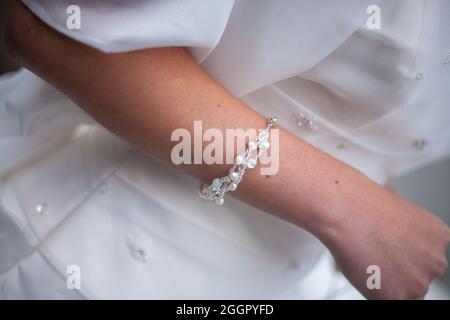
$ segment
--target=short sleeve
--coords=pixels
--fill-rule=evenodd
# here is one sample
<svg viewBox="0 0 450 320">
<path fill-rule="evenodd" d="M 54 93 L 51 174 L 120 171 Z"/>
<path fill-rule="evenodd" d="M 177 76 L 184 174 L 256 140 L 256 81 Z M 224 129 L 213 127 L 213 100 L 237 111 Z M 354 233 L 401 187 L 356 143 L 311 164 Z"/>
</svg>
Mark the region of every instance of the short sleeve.
<svg viewBox="0 0 450 320">
<path fill-rule="evenodd" d="M 23 0 L 24 4 L 36 15 L 47 24 L 58 31 L 76 40 L 105 52 L 121 52 L 156 47 L 179 46 L 188 47 L 195 59 L 199 62 L 203 61 L 216 45 L 220 39 L 225 28 L 235 0 L 106 0 L 58 0 Z M 79 20 L 79 24 L 74 28 L 69 24 L 74 18 Z"/>
</svg>

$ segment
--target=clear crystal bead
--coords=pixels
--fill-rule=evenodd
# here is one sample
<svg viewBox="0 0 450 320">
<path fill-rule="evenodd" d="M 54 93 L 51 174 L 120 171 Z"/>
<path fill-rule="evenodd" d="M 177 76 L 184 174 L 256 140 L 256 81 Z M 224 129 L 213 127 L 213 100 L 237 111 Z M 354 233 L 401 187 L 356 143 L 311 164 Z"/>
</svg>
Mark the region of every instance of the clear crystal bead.
<svg viewBox="0 0 450 320">
<path fill-rule="evenodd" d="M 303 127 L 309 129 L 315 130 L 315 131 L 319 129 L 318 125 L 316 123 L 315 118 L 307 116 L 306 115 L 302 113 L 299 113 L 294 115 L 295 118 L 298 126 L 301 127 Z"/>
<path fill-rule="evenodd" d="M 417 72 L 416 79 L 418 80 L 422 80 L 426 79 L 426 77 L 424 73 L 420 72 L 418 74 Z"/>
<path fill-rule="evenodd" d="M 257 164 L 257 160 L 254 158 L 250 158 L 247 162 L 247 167 L 251 169 L 255 168 Z"/>
<path fill-rule="evenodd" d="M 239 177 L 239 174 L 236 172 L 231 172 L 229 176 L 232 181 L 237 181 Z"/>
<path fill-rule="evenodd" d="M 35 209 L 37 213 L 42 214 L 43 214 L 47 211 L 48 205 L 46 202 L 41 202 L 43 203 L 38 204 Z"/>
<path fill-rule="evenodd" d="M 270 147 L 270 143 L 267 141 L 265 141 L 261 143 L 260 148 L 264 150 L 269 149 Z"/>
<path fill-rule="evenodd" d="M 239 156 L 236 156 L 235 160 L 235 164 L 239 165 L 243 163 L 244 161 L 244 157 L 241 155 L 237 155 Z"/>
<path fill-rule="evenodd" d="M 219 188 L 221 185 L 221 181 L 217 178 L 213 180 L 212 185 L 213 188 Z"/>
<path fill-rule="evenodd" d="M 148 259 L 147 253 L 142 249 L 137 247 L 133 247 L 132 249 L 131 247 L 131 254 L 138 262 L 145 263 Z"/>
</svg>

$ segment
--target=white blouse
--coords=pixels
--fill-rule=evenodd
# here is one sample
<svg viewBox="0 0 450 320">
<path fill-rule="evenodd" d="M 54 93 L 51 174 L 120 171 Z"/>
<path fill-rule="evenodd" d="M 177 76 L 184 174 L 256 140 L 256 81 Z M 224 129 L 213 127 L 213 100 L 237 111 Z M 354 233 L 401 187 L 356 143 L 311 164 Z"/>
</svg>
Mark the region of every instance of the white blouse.
<svg viewBox="0 0 450 320">
<path fill-rule="evenodd" d="M 230 198 L 222 208 L 203 201 L 197 195 L 199 182 L 149 159 L 99 125 L 57 90 L 26 70 L 3 76 L 0 81 L 0 240 L 0 298 L 328 298 L 335 274 L 323 246 L 307 231 Z M 404 0 L 382 1 L 348 0 L 337 1 L 201 0 L 79 1 L 23 0 L 25 4 L 48 25 L 70 37 L 106 52 L 114 52 L 165 46 L 186 46 L 198 62 L 228 90 L 264 116 L 277 115 L 280 125 L 322 150 L 355 167 L 379 183 L 385 183 L 390 176 L 447 156 L 450 150 L 450 105 L 450 2 L 444 0 L 412 1 Z M 81 29 L 67 29 L 67 6 L 75 3 L 81 8 Z M 67 268 L 72 265 L 80 266 L 81 290 L 70 290 L 66 288 Z M 379 5 L 381 29 L 369 29 L 366 24 L 368 5 Z"/>
</svg>

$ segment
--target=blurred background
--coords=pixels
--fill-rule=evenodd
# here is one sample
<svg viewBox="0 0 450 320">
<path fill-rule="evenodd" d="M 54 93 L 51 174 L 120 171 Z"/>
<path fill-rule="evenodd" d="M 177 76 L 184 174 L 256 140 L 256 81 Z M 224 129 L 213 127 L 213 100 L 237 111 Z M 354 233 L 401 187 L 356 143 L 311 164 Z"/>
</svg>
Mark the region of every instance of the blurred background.
<svg viewBox="0 0 450 320">
<path fill-rule="evenodd" d="M 450 158 L 426 167 L 396 178 L 391 181 L 390 186 L 398 192 L 407 198 L 437 214 L 437 215 L 450 226 Z M 8 9 L 15 0 L 2 0 L 0 3 L 0 33 L 2 36 L 0 43 L 0 75 L 4 73 L 13 71 L 19 67 L 8 57 L 5 51 L 3 38 L 4 30 Z M 448 269 L 442 280 L 442 284 L 450 289 L 450 271 Z M 447 256 L 450 261 L 450 249 L 447 249 Z"/>
</svg>

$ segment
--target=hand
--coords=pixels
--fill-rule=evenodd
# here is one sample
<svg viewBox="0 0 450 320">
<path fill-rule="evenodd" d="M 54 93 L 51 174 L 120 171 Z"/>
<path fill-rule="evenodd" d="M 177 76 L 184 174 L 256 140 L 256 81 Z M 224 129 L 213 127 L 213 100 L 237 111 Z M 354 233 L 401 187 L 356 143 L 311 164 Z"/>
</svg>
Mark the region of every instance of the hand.
<svg viewBox="0 0 450 320">
<path fill-rule="evenodd" d="M 362 191 L 352 195 L 343 201 L 339 213 L 334 212 L 335 216 L 333 229 L 328 229 L 320 236 L 331 251 L 343 273 L 348 279 L 365 297 L 375 299 L 420 299 L 424 297 L 433 279 L 441 275 L 446 269 L 448 264 L 445 255 L 445 249 L 450 240 L 450 229 L 440 220 L 426 210 L 407 201 L 387 190 L 369 182 L 364 182 L 356 188 Z M 381 289 L 368 289 L 367 280 L 370 275 L 366 271 L 369 265 L 378 265 L 381 272 Z"/>
</svg>

